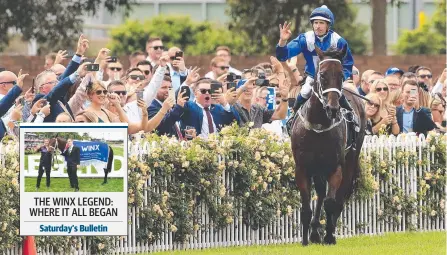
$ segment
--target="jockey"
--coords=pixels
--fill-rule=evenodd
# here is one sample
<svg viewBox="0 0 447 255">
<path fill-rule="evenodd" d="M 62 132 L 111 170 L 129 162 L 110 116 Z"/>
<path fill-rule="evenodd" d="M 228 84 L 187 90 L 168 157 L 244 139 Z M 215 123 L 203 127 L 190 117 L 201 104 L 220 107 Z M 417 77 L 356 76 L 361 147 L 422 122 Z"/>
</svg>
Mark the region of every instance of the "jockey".
<svg viewBox="0 0 447 255">
<path fill-rule="evenodd" d="M 285 61 L 293 57 L 302 53 L 306 61 L 305 71 L 307 75 L 305 83 L 301 89 L 293 108 L 295 117 L 297 111 L 307 100 L 310 96 L 312 91 L 312 83 L 314 80 L 318 62 L 318 57 L 315 49 L 315 45 L 325 52 L 330 48 L 336 48 L 341 51 L 346 51 L 345 55 L 342 60 L 344 80 L 352 79 L 352 68 L 354 64 L 353 58 L 350 50 L 347 41 L 335 32 L 329 29 L 334 25 L 334 17 L 332 12 L 328 9 L 325 4 L 313 10 L 310 16 L 310 21 L 314 30 L 301 34 L 289 43 L 286 42 L 291 37 L 290 24 L 285 23 L 284 26 L 280 26 L 280 39 L 276 49 L 276 56 L 278 60 Z M 356 122 L 352 112 L 353 110 L 350 104 L 342 93 L 340 100 L 340 106 L 348 111 L 348 120 Z M 289 119 L 288 127 L 292 124 L 294 117 Z M 357 126 L 359 124 L 353 123 Z"/>
</svg>

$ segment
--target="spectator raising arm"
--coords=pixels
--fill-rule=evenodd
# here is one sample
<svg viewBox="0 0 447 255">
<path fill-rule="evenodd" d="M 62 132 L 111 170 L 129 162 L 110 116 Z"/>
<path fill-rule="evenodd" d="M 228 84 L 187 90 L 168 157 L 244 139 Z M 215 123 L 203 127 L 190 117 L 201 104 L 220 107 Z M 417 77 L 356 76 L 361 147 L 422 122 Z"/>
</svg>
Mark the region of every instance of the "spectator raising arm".
<svg viewBox="0 0 447 255">
<path fill-rule="evenodd" d="M 149 85 L 144 88 L 143 97 L 144 100 L 147 105 L 151 105 L 152 102 L 156 96 L 158 89 L 161 87 L 169 58 L 170 57 L 166 55 L 161 57 L 160 58 L 160 65 L 155 72 L 149 84 Z"/>
</svg>

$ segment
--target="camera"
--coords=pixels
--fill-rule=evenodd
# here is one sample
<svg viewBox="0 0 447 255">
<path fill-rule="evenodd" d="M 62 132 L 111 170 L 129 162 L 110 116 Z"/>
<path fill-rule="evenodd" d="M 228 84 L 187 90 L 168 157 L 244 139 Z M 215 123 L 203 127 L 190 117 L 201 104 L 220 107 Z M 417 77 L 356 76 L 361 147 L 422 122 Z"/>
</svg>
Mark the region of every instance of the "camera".
<svg viewBox="0 0 447 255">
<path fill-rule="evenodd" d="M 265 73 L 259 73 L 258 78 L 259 79 L 256 79 L 255 84 L 256 86 L 260 86 L 262 87 L 271 85 L 269 83 L 269 80 L 266 79 Z"/>
<path fill-rule="evenodd" d="M 88 64 L 86 65 L 87 71 L 99 71 L 99 64 Z"/>
<path fill-rule="evenodd" d="M 226 80 L 228 82 L 234 82 L 236 80 L 240 80 L 242 78 L 241 75 L 237 75 L 233 73 L 231 73 L 227 75 Z"/>
<path fill-rule="evenodd" d="M 423 82 L 421 81 L 419 81 L 418 84 L 419 87 L 425 91 L 428 92 L 429 90 L 428 86 Z"/>
</svg>

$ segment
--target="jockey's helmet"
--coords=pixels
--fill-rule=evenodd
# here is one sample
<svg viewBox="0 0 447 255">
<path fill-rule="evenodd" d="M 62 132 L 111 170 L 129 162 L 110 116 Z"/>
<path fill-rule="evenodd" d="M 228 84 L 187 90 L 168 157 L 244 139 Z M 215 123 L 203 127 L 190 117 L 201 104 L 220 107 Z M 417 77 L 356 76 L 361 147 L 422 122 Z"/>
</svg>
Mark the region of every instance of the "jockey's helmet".
<svg viewBox="0 0 447 255">
<path fill-rule="evenodd" d="M 328 22 L 329 23 L 329 27 L 334 25 L 334 16 L 330 9 L 325 5 L 321 5 L 323 6 L 317 8 L 313 10 L 310 16 L 310 22 L 312 23 L 313 20 L 323 20 Z"/>
</svg>

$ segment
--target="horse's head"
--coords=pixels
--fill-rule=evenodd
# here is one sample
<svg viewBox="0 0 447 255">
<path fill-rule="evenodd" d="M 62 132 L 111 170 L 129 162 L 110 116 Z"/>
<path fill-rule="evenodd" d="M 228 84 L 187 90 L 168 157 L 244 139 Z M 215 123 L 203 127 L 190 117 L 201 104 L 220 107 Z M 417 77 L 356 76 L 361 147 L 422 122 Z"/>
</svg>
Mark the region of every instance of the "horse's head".
<svg viewBox="0 0 447 255">
<path fill-rule="evenodd" d="M 342 58 L 346 53 L 331 49 L 325 52 L 324 52 L 315 45 L 316 52 L 319 58 L 319 61 L 316 74 L 316 81 L 314 84 L 314 90 L 316 94 L 323 106 L 326 111 L 328 118 L 331 119 L 335 118 L 340 108 L 339 100 L 342 94 L 341 90 L 344 76 L 343 73 Z"/>
</svg>

